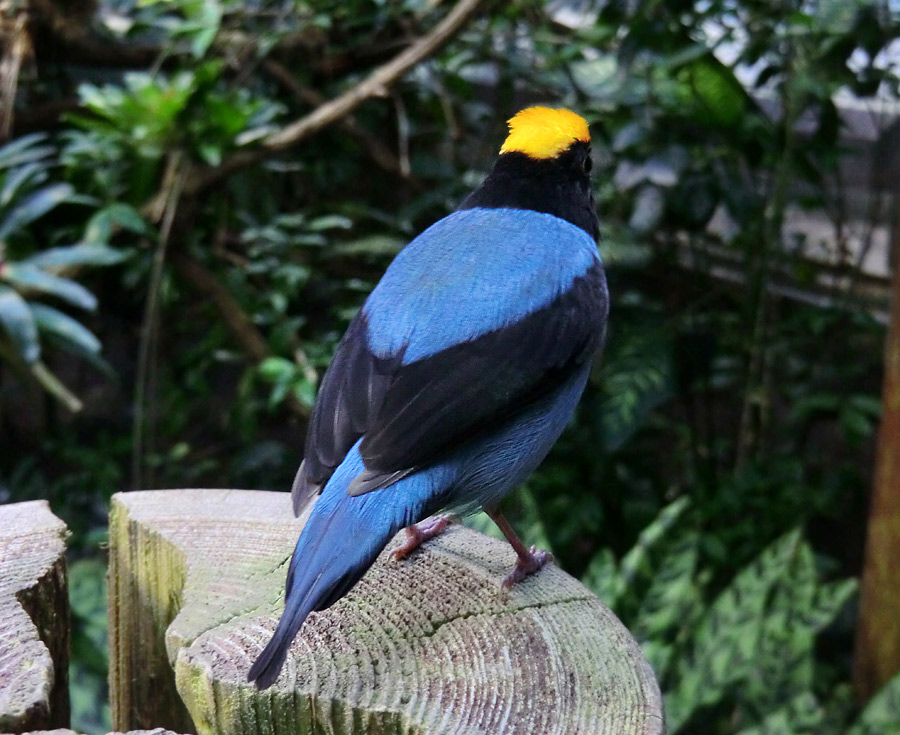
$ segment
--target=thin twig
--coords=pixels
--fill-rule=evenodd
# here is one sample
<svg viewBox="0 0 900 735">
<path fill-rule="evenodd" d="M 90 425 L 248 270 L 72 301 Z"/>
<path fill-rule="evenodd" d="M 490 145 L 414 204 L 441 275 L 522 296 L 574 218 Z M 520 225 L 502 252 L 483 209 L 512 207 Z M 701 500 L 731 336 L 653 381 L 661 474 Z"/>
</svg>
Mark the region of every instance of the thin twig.
<svg viewBox="0 0 900 735">
<path fill-rule="evenodd" d="M 402 176 L 415 186 L 418 182 L 405 171 L 398 157 L 384 143 L 356 121 L 352 116 L 349 115 L 339 122 L 342 128 L 357 139 L 364 147 L 372 159 L 383 169 L 390 173 Z M 301 83 L 289 70 L 276 60 L 267 57 L 262 63 L 263 69 L 300 100 L 306 104 L 316 107 L 323 105 L 327 100 L 317 91 Z"/>
<path fill-rule="evenodd" d="M 179 202 L 182 195 L 188 169 L 182 165 L 183 157 L 179 152 L 170 156 L 164 181 L 166 196 L 159 241 L 154 256 L 139 348 L 133 415 L 132 482 L 134 488 L 143 487 L 142 469 L 144 456 L 144 429 L 145 413 L 152 358 L 157 335 L 158 321 L 158 305 L 167 248 Z"/>
<path fill-rule="evenodd" d="M 269 345 L 235 298 L 221 282 L 202 264 L 183 251 L 172 253 L 171 263 L 179 275 L 195 290 L 214 305 L 222 318 L 223 322 L 235 341 L 251 361 L 260 362 L 272 355 Z"/>
<path fill-rule="evenodd" d="M 258 363 L 273 355 L 268 343 L 230 291 L 205 266 L 182 251 L 172 253 L 171 263 L 181 277 L 197 291 L 214 305 L 234 340 L 252 362 Z M 309 419 L 310 409 L 292 394 L 288 394 L 285 401 L 287 408 L 295 415 L 303 419 Z M 307 378 L 315 379 L 315 374 L 310 375 L 307 371 Z M 304 364 L 303 359 L 299 359 L 300 365 Z M 305 354 L 299 349 L 300 356 Z"/>
</svg>

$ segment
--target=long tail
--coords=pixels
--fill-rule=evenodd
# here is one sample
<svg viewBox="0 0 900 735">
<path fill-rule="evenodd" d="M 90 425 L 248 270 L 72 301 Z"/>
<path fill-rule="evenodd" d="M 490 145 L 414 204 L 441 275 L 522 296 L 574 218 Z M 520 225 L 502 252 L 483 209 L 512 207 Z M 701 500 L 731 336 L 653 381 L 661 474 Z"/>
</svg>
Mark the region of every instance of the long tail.
<svg viewBox="0 0 900 735">
<path fill-rule="evenodd" d="M 357 497 L 346 495 L 347 482 L 357 473 L 342 472 L 340 467 L 314 507 L 297 543 L 287 575 L 285 610 L 271 640 L 251 667 L 247 678 L 260 689 L 269 688 L 277 678 L 286 659 L 288 649 L 309 613 L 327 608 L 348 592 L 364 574 L 397 531 L 419 520 L 427 499 L 418 492 L 427 481 L 421 476 L 408 478 L 404 489 L 396 486 Z M 347 473 L 347 479 L 338 475 Z"/>
</svg>

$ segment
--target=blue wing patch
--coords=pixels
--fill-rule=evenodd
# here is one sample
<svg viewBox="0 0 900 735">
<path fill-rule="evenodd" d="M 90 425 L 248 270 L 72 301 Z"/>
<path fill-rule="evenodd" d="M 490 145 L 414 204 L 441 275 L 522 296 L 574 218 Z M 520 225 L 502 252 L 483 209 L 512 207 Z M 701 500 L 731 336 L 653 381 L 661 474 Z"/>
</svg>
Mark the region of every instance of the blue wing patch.
<svg viewBox="0 0 900 735">
<path fill-rule="evenodd" d="M 362 308 L 368 327 L 368 342 L 373 354 L 382 359 L 401 354 L 405 365 L 506 326 L 552 302 L 571 285 L 574 279 L 600 261 L 596 244 L 583 229 L 552 215 L 528 210 L 475 208 L 454 212 L 420 234 L 397 256 Z"/>
</svg>

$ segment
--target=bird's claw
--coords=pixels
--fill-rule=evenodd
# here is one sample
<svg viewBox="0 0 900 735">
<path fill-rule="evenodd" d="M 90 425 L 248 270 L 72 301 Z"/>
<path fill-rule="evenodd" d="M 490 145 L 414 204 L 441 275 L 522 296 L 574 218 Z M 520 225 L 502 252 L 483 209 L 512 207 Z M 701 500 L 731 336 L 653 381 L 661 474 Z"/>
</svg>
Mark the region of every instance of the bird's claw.
<svg viewBox="0 0 900 735">
<path fill-rule="evenodd" d="M 514 568 L 504 579 L 501 586 L 503 593 L 508 592 L 511 587 L 542 568 L 548 563 L 554 560 L 553 554 L 547 551 L 538 549 L 532 545 L 526 558 L 520 555 Z"/>
<path fill-rule="evenodd" d="M 407 537 L 403 544 L 393 551 L 391 555 L 395 561 L 400 561 L 417 549 L 424 542 L 440 534 L 450 522 L 450 518 L 446 516 L 435 516 L 420 523 L 409 526 L 405 528 Z"/>
</svg>

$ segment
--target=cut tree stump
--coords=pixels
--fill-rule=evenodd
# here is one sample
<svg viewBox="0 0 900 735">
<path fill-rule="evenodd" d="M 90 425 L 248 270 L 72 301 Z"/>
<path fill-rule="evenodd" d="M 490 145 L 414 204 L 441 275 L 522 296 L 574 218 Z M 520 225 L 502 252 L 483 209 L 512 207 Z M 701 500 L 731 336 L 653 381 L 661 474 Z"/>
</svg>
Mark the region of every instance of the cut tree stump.
<svg viewBox="0 0 900 735">
<path fill-rule="evenodd" d="M 168 730 L 161 728 L 156 728 L 152 730 L 143 730 L 131 731 L 127 733 L 123 733 L 117 732 L 107 733 L 107 735 L 179 735 Z M 56 729 L 54 730 L 40 730 L 24 733 L 21 735 L 81 735 L 74 731 L 66 729 Z"/>
<path fill-rule="evenodd" d="M 66 525 L 52 514 L 46 501 L 33 501 L 0 506 L 0 732 L 18 732 L 67 726 L 69 721 L 68 668 L 69 629 L 65 553 Z"/>
<path fill-rule="evenodd" d="M 110 526 L 110 585 L 111 687 L 113 726 L 123 730 L 163 726 L 179 732 L 246 734 L 303 733 L 461 735 L 525 734 L 654 735 L 664 732 L 662 702 L 656 681 L 635 640 L 609 610 L 580 583 L 551 564 L 501 597 L 499 584 L 516 559 L 508 544 L 455 525 L 400 563 L 388 558 L 403 536 L 396 538 L 352 591 L 330 609 L 310 616 L 294 644 L 281 676 L 272 688 L 259 693 L 246 679 L 250 665 L 268 641 L 283 607 L 284 575 L 303 520 L 293 520 L 287 493 L 228 490 L 170 490 L 123 493 L 113 497 Z"/>
</svg>

